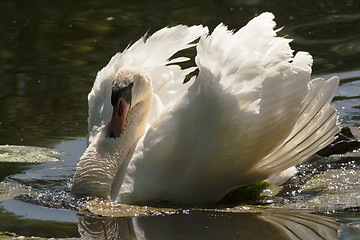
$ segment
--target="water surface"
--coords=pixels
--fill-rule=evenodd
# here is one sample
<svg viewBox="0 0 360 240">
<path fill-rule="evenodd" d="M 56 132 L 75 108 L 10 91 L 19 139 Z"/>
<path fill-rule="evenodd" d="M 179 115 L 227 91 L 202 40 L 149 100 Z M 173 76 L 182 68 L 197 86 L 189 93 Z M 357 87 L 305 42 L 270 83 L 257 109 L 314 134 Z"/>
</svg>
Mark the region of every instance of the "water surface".
<svg viewBox="0 0 360 240">
<path fill-rule="evenodd" d="M 103 218 L 76 216 L 75 205 L 69 193 L 72 176 L 79 158 L 86 147 L 87 121 L 87 95 L 91 88 L 97 71 L 107 64 L 111 56 L 139 38 L 147 32 L 151 33 L 165 26 L 203 24 L 212 29 L 222 21 L 231 28 L 239 28 L 252 18 L 264 11 L 274 12 L 279 27 L 285 26 L 278 34 L 294 39 L 290 46 L 297 51 L 302 50 L 310 52 L 314 58 L 313 76 L 327 78 L 337 74 L 341 79 L 341 85 L 333 102 L 338 111 L 341 124 L 356 128 L 360 127 L 360 15 L 360 1 L 282 1 L 278 0 L 236 1 L 171 1 L 150 3 L 139 1 L 89 1 L 85 3 L 40 1 L 1 1 L 0 6 L 0 75 L 0 144 L 9 144 L 46 147 L 68 153 L 60 156 L 60 161 L 42 164 L 7 165 L 0 162 L 1 178 L 8 184 L 13 184 L 35 192 L 0 202 L 0 231 L 7 231 L 26 236 L 57 237 L 74 237 L 103 234 Z M 253 219 L 262 221 L 265 215 L 205 212 L 188 213 L 162 217 L 151 217 L 158 226 L 169 226 L 160 237 L 172 233 L 181 239 L 207 235 L 215 227 L 217 236 L 227 238 L 241 236 L 246 220 Z M 301 174 L 292 180 L 275 202 L 300 204 L 319 193 L 298 192 L 301 180 L 330 169 L 358 170 L 360 165 L 359 154 L 355 153 L 352 157 L 338 156 L 324 159 L 319 162 L 300 166 Z M 355 239 L 360 230 L 359 203 L 353 203 L 348 206 L 330 208 L 317 212 L 343 223 L 341 237 L 345 239 Z M 154 230 L 146 233 L 147 229 L 157 229 L 155 225 L 147 226 L 148 217 L 123 220 L 104 218 L 107 225 L 124 226 L 137 236 L 154 236 Z M 187 51 L 188 56 L 193 56 L 195 52 Z M 187 221 L 195 223 L 190 226 Z"/>
</svg>

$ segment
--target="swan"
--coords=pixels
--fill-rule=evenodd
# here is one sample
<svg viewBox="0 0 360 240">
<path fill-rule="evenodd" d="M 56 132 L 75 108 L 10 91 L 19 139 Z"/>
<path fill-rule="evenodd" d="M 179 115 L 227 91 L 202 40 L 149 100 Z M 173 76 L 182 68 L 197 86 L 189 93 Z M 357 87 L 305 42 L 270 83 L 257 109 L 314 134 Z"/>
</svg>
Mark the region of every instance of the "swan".
<svg viewBox="0 0 360 240">
<path fill-rule="evenodd" d="M 223 24 L 218 25 L 210 35 L 208 28 L 200 25 L 190 27 L 182 25 L 167 27 L 139 40 L 122 52 L 113 56 L 108 64 L 98 73 L 92 89 L 88 96 L 89 112 L 89 144 L 78 164 L 73 179 L 72 193 L 77 196 L 94 196 L 130 204 L 166 201 L 185 204 L 200 204 L 215 203 L 232 190 L 247 185 L 266 179 L 270 182 L 277 183 L 294 173 L 295 166 L 305 161 L 316 152 L 334 140 L 339 130 L 336 110 L 330 104 L 339 84 L 339 77 L 327 79 L 311 79 L 312 56 L 308 53 L 299 51 L 295 55 L 289 45 L 291 40 L 277 36 L 273 14 L 266 12 L 254 18 L 238 31 L 231 31 Z M 199 74 L 183 84 L 186 76 L 194 71 L 197 67 L 181 68 L 178 64 L 189 59 L 184 57 L 171 58 L 176 52 L 195 46 L 197 51 L 196 62 Z"/>
</svg>

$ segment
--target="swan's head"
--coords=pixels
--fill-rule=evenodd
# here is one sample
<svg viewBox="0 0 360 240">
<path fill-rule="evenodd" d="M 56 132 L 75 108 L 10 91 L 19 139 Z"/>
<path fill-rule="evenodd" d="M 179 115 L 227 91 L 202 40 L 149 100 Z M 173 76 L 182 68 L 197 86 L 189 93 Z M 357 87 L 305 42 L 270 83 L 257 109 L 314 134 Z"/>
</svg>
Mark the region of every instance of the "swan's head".
<svg viewBox="0 0 360 240">
<path fill-rule="evenodd" d="M 79 162 L 74 177 L 74 182 L 72 188 L 72 193 L 77 196 L 95 196 L 105 198 L 109 198 L 111 194 L 111 190 L 115 179 L 129 153 L 140 138 L 144 133 L 147 120 L 150 110 L 152 95 L 152 88 L 149 76 L 141 70 L 136 68 L 122 68 L 117 71 L 113 78 L 112 85 L 111 104 L 113 108 L 112 117 L 110 121 L 101 132 L 89 145 Z"/>
<path fill-rule="evenodd" d="M 112 138 L 118 138 L 122 132 L 124 127 L 125 121 L 129 112 L 131 108 L 140 104 L 146 105 L 150 105 L 151 98 L 149 97 L 151 94 L 151 85 L 150 78 L 141 69 L 135 68 L 120 68 L 117 72 L 112 83 L 112 88 L 111 103 L 113 107 L 113 112 L 111 120 L 108 129 L 107 133 L 107 137 Z"/>
</svg>

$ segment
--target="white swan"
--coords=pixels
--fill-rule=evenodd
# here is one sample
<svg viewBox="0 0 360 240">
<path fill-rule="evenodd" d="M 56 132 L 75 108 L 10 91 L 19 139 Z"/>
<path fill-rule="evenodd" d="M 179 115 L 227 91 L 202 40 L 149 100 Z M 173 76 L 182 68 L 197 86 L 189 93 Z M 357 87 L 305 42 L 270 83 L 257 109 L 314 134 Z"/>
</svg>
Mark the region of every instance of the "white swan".
<svg viewBox="0 0 360 240">
<path fill-rule="evenodd" d="M 235 188 L 269 178 L 274 180 L 282 172 L 300 163 L 333 140 L 338 130 L 336 111 L 330 104 L 339 83 L 339 78 L 310 80 L 312 58 L 307 52 L 299 52 L 294 56 L 289 44 L 290 40 L 276 36 L 274 17 L 271 13 L 263 13 L 249 22 L 246 26 L 234 33 L 221 24 L 209 36 L 207 28 L 200 26 L 179 26 L 161 29 L 146 40 L 142 38 L 123 52 L 115 55 L 106 67 L 99 72 L 89 96 L 89 145 L 79 162 L 74 177 L 72 192 L 79 196 L 97 196 L 125 203 L 135 203 L 157 201 L 168 201 L 190 204 L 213 203 Z M 188 60 L 184 58 L 168 59 L 178 51 L 194 46 L 193 41 L 198 38 L 196 62 L 199 72 L 197 78 L 183 84 L 184 77 L 196 68 L 181 69 L 176 63 Z"/>
</svg>

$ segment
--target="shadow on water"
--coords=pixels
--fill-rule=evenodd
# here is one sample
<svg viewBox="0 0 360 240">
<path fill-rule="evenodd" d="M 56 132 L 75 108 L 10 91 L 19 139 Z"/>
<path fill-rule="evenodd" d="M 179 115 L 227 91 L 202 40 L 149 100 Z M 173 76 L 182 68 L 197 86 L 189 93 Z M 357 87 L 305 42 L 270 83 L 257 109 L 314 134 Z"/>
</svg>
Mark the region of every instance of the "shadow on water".
<svg viewBox="0 0 360 240">
<path fill-rule="evenodd" d="M 0 163 L 0 181 L 3 181 L 7 176 L 12 175 L 25 171 L 31 167 L 31 164 L 17 163 Z"/>
</svg>

